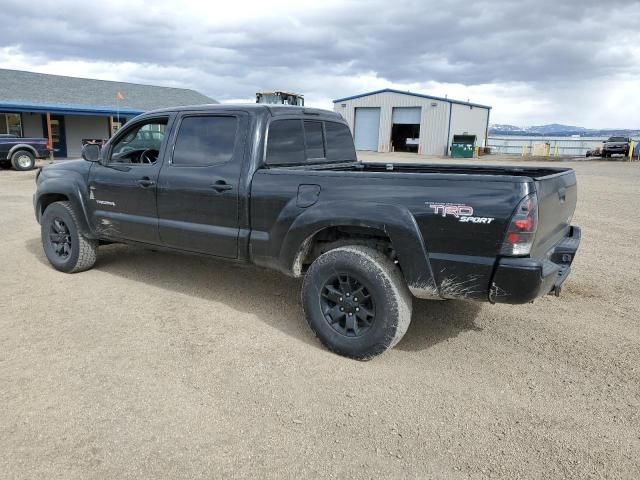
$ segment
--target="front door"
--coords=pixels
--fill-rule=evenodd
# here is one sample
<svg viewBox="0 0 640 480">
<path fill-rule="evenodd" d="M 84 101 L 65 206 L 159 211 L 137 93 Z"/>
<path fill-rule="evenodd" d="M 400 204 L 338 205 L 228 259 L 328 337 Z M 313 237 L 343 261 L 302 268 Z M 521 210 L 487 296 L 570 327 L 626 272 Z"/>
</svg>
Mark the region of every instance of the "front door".
<svg viewBox="0 0 640 480">
<path fill-rule="evenodd" d="M 89 212 L 93 226 L 100 236 L 116 240 L 130 240 L 148 243 L 159 244 L 158 221 L 156 201 L 157 182 L 167 142 L 169 123 L 169 116 L 142 119 L 123 128 L 107 146 L 102 162 L 93 164 L 89 179 Z"/>
<path fill-rule="evenodd" d="M 170 247 L 229 258 L 236 258 L 238 253 L 239 215 L 239 180 L 244 162 L 245 140 L 247 136 L 248 118 L 245 112 L 226 112 L 219 115 L 192 113 L 183 114 L 173 134 L 171 159 L 165 162 L 159 176 L 157 197 L 160 238 L 163 244 Z"/>
<path fill-rule="evenodd" d="M 51 125 L 51 129 L 52 145 L 54 158 L 65 158 L 67 154 L 66 134 L 64 116 L 58 115 L 50 115 Z M 46 137 L 48 135 L 46 115 L 43 115 L 43 130 Z"/>
</svg>

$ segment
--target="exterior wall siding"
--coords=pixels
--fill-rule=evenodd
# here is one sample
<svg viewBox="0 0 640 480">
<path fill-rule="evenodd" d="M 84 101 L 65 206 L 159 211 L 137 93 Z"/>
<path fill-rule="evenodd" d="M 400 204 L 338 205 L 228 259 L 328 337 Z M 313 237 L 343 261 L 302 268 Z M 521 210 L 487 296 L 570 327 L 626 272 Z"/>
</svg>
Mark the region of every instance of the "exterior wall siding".
<svg viewBox="0 0 640 480">
<path fill-rule="evenodd" d="M 487 109 L 457 104 L 452 104 L 452 115 L 450 135 L 448 145 L 450 145 L 454 135 L 467 133 L 471 135 L 476 135 L 476 145 L 481 146 L 485 145 L 488 122 L 488 116 L 489 112 Z"/>
<path fill-rule="evenodd" d="M 26 137 L 38 138 L 42 138 L 46 136 L 43 131 L 43 115 L 35 113 L 22 113 L 22 122 L 23 136 Z"/>
<path fill-rule="evenodd" d="M 446 155 L 448 149 L 447 142 L 450 108 L 448 102 L 438 102 L 435 107 L 431 107 L 431 100 L 428 106 L 422 115 L 422 121 L 420 129 L 420 141 L 421 149 L 420 153 L 430 155 Z"/>
<path fill-rule="evenodd" d="M 421 107 L 421 113 L 419 153 L 430 155 L 447 155 L 450 142 L 449 125 L 450 112 L 454 112 L 452 116 L 452 132 L 454 124 L 478 136 L 478 144 L 482 146 L 485 138 L 489 109 L 475 106 L 470 110 L 469 106 L 455 104 L 448 101 L 420 97 L 391 92 L 383 92 L 334 103 L 334 111 L 341 114 L 349 125 L 353 134 L 355 107 L 380 107 L 381 111 L 378 152 L 387 152 L 391 150 L 391 140 L 392 114 L 394 107 Z"/>
<path fill-rule="evenodd" d="M 101 139 L 106 139 L 110 138 L 108 117 L 74 116 L 65 116 L 65 126 L 67 150 L 67 157 L 71 158 L 76 157 L 80 157 L 82 148 L 82 139 L 90 138 Z"/>
</svg>

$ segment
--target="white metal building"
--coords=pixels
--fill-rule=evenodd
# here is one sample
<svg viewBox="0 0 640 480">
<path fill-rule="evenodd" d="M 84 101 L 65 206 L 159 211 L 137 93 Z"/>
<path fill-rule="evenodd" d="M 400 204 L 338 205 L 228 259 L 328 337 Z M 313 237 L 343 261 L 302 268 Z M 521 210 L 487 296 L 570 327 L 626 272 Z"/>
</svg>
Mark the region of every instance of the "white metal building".
<svg viewBox="0 0 640 480">
<path fill-rule="evenodd" d="M 390 89 L 376 91 L 334 100 L 334 111 L 341 114 L 347 121 L 352 131 L 357 150 L 368 150 L 381 152 L 400 151 L 413 151 L 420 154 L 437 155 L 447 155 L 454 135 L 476 135 L 476 145 L 485 146 L 488 134 L 490 106 Z"/>
</svg>

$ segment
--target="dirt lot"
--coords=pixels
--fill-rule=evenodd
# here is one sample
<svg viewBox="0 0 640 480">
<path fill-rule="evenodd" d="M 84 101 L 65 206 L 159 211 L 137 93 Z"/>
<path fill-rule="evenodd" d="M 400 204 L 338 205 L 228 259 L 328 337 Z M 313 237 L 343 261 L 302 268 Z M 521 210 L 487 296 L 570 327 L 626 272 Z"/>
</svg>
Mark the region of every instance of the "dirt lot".
<svg viewBox="0 0 640 480">
<path fill-rule="evenodd" d="M 349 360 L 323 350 L 306 325 L 298 299 L 300 282 L 270 272 L 194 258 L 114 245 L 101 249 L 97 267 L 86 273 L 65 276 L 49 267 L 42 252 L 31 205 L 35 174 L 0 170 L 1 295 L 0 300 L 0 470 L 2 478 L 319 478 L 640 478 L 640 248 L 640 163 L 574 162 L 581 186 L 575 222 L 583 227 L 583 244 L 561 298 L 547 297 L 525 306 L 498 306 L 461 302 L 415 302 L 413 322 L 405 339 L 393 350 L 367 364 Z"/>
</svg>

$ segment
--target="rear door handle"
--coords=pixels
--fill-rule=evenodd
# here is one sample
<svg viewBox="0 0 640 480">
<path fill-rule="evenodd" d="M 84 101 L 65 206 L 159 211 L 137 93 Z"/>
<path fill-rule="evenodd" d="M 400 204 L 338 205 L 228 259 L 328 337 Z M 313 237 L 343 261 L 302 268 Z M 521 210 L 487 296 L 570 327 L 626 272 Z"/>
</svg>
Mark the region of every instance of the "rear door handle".
<svg viewBox="0 0 640 480">
<path fill-rule="evenodd" d="M 223 180 L 219 180 L 212 184 L 211 187 L 219 193 L 225 191 L 233 189 L 232 185 L 227 183 Z"/>
<path fill-rule="evenodd" d="M 155 182 L 149 178 L 147 177 L 143 177 L 143 178 L 138 180 L 137 183 L 137 184 L 143 188 L 146 188 L 155 185 Z"/>
</svg>

